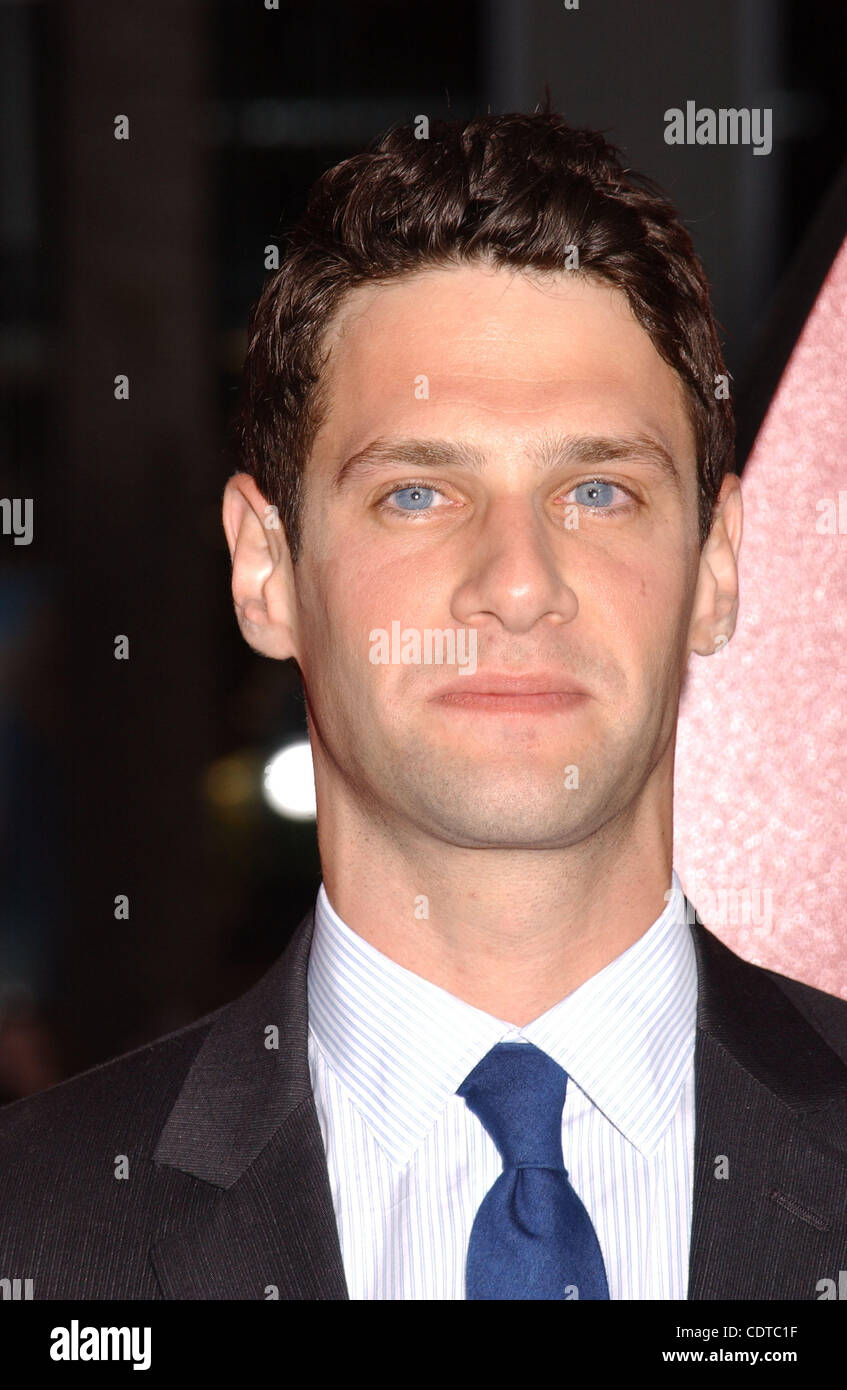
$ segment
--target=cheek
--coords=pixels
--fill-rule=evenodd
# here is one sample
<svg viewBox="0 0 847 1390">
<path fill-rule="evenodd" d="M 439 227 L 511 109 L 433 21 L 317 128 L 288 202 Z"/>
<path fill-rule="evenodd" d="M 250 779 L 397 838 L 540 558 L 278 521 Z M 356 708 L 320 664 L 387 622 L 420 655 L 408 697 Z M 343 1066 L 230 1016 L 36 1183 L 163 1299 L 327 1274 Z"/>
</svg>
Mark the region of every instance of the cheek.
<svg viewBox="0 0 847 1390">
<path fill-rule="evenodd" d="M 602 628 L 612 649 L 633 672 L 643 669 L 646 677 L 649 670 L 666 664 L 664 658 L 674 653 L 684 621 L 686 578 L 680 566 L 652 552 L 630 561 L 603 565 L 584 577 L 581 606 L 588 623 Z"/>
<path fill-rule="evenodd" d="M 358 553 L 348 547 L 336 569 L 327 569 L 323 578 L 327 605 L 333 626 L 351 633 L 380 628 L 389 629 L 392 622 L 399 621 L 405 626 L 424 625 L 433 612 L 442 611 L 448 601 L 451 586 L 450 571 L 442 563 L 439 571 L 433 564 L 432 558 L 397 550 L 390 554 L 385 546 L 379 556 L 364 547 Z"/>
<path fill-rule="evenodd" d="M 683 566 L 666 549 L 640 545 L 628 555 L 603 557 L 586 572 L 586 579 L 611 612 L 625 616 L 629 613 L 655 614 L 656 620 L 667 619 L 680 606 L 686 582 Z"/>
<path fill-rule="evenodd" d="M 320 685 L 330 700 L 349 703 L 348 697 L 354 687 L 358 692 L 355 700 L 360 701 L 369 689 L 385 677 L 386 668 L 372 664 L 369 655 L 372 649 L 371 633 L 376 629 L 390 629 L 392 620 L 402 615 L 401 597 L 405 587 L 387 572 L 379 573 L 349 552 L 341 549 L 338 562 L 315 568 L 302 592 L 302 624 L 303 644 L 313 682 Z"/>
</svg>

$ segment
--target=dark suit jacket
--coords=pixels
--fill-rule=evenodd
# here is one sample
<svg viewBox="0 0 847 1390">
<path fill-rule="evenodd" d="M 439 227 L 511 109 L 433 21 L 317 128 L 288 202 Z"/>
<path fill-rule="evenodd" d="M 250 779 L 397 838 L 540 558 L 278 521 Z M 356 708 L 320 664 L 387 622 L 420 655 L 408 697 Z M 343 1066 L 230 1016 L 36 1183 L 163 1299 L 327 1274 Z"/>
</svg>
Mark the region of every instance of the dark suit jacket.
<svg viewBox="0 0 847 1390">
<path fill-rule="evenodd" d="M 314 920 L 310 911 L 276 964 L 247 994 L 174 1034 L 0 1111 L 0 1278 L 32 1279 L 34 1299 L 240 1299 L 343 1300 L 348 1297 L 307 1058 L 307 964 Z M 697 921 L 692 926 L 699 976 L 696 1076 L 695 1175 L 689 1299 L 817 1299 L 819 1282 L 847 1269 L 847 1002 L 741 961 Z M 265 1029 L 279 1027 L 279 1049 L 267 1049 Z"/>
</svg>

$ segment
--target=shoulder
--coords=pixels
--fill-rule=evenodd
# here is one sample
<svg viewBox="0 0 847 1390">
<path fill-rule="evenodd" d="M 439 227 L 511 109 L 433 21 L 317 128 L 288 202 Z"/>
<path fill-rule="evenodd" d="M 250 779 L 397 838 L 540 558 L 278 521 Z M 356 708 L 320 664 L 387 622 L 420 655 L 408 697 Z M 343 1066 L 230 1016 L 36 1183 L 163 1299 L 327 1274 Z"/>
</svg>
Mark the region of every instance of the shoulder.
<svg viewBox="0 0 847 1390">
<path fill-rule="evenodd" d="M 99 1134 L 105 1129 L 136 1135 L 161 1117 L 162 1123 L 200 1046 L 221 1010 L 217 1010 L 170 1034 L 92 1068 L 34 1095 L 0 1108 L 0 1163 L 7 1172 L 5 1160 L 17 1149 L 22 1152 L 32 1135 L 37 1135 L 39 1148 L 66 1137 L 65 1126 L 73 1126 L 73 1147 L 83 1146 L 93 1127 Z"/>
<path fill-rule="evenodd" d="M 774 1062 L 778 1055 L 792 1071 L 805 1063 L 836 1067 L 842 1075 L 847 1062 L 847 1000 L 760 965 L 741 958 L 697 917 L 691 926 L 698 968 L 698 1027 L 742 1056 L 753 1057 L 750 1048 L 754 1043 L 762 1062 Z"/>
<path fill-rule="evenodd" d="M 306 917 L 283 954 L 247 992 L 191 1024 L 0 1111 L 0 1275 L 33 1280 L 36 1298 L 146 1299 L 162 1297 L 151 1256 L 152 1247 L 186 1225 L 212 1218 L 223 1187 L 190 1164 L 173 1163 L 162 1152 L 163 1135 L 169 1133 L 171 1146 L 202 1146 L 210 1132 L 220 1130 L 222 1113 L 229 1115 L 237 1151 L 242 1127 L 251 1128 L 251 1097 L 264 1087 L 273 1106 L 282 1074 L 306 1031 L 306 973 L 312 918 Z M 280 1050 L 266 1053 L 264 1035 L 268 1018 L 279 1024 Z M 274 1060 L 276 1071 L 254 1066 L 258 1036 L 263 1056 Z"/>
<path fill-rule="evenodd" d="M 842 1059 L 847 1065 L 847 999 L 826 992 L 794 979 L 765 969 L 764 974 L 771 980 Z"/>
<path fill-rule="evenodd" d="M 195 1057 L 217 1013 L 35 1095 L 0 1109 L 0 1250 L 1 1274 L 31 1280 L 35 1299 L 76 1298 L 160 1298 L 147 1255 L 150 1244 L 196 1197 L 191 1190 L 193 1180 L 153 1161 L 158 1137 Z"/>
<path fill-rule="evenodd" d="M 56 1209 L 64 1200 L 73 1205 L 73 1194 L 92 1186 L 104 1193 L 119 1185 L 114 1178 L 122 1156 L 135 1177 L 150 1168 L 155 1142 L 195 1056 L 217 1015 L 212 1014 L 160 1039 L 89 1070 L 37 1094 L 0 1108 L 0 1170 L 3 1174 L 3 1189 L 0 1198 L 0 1233 L 4 1226 L 4 1216 L 20 1222 L 26 1212 L 49 1202 Z"/>
</svg>

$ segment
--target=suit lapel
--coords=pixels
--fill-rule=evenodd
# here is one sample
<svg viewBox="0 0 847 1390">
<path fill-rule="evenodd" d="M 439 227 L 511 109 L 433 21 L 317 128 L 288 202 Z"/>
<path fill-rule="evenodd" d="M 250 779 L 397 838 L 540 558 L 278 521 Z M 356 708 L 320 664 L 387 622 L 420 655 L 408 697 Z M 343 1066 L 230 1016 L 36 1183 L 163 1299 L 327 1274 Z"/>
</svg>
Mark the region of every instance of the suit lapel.
<svg viewBox="0 0 847 1390">
<path fill-rule="evenodd" d="M 186 1209 L 194 1202 L 198 1213 L 193 1222 L 157 1243 L 150 1254 L 163 1294 L 171 1299 L 279 1299 L 342 1300 L 348 1297 L 322 1140 L 310 1081 L 308 1058 L 307 966 L 314 922 L 311 910 L 300 924 L 284 954 L 252 990 L 220 1011 L 197 1055 L 159 1139 L 153 1161 L 182 1172 L 219 1190 L 211 1207 L 204 1191 L 190 1183 L 186 1195 Z"/>
<path fill-rule="evenodd" d="M 817 1299 L 817 1281 L 837 1277 L 847 1258 L 845 1227 L 845 1172 L 847 1120 L 847 1068 L 767 972 L 745 963 L 695 920 L 692 928 L 698 964 L 698 1023 L 695 1055 L 696 1117 L 694 1187 L 688 1298 L 693 1299 Z"/>
</svg>

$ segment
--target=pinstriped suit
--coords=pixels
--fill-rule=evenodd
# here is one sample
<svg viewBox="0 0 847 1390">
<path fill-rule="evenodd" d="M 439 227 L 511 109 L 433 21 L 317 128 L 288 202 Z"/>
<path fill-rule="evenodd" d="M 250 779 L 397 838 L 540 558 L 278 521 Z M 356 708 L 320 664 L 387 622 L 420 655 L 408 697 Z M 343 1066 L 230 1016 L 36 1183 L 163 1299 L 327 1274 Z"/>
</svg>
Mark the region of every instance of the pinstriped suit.
<svg viewBox="0 0 847 1390">
<path fill-rule="evenodd" d="M 314 918 L 309 912 L 278 960 L 249 993 L 178 1032 L 0 1112 L 0 1275 L 34 1279 L 34 1298 L 343 1300 L 348 1297 L 323 1146 L 308 1070 L 307 966 Z M 742 962 L 697 921 L 691 927 L 697 959 L 698 991 L 695 1079 L 696 1135 L 688 1299 L 817 1299 L 819 1282 L 847 1267 L 847 1002 Z M 279 1050 L 257 1049 L 256 1040 L 270 1022 L 280 1026 Z M 731 1180 L 715 1181 L 716 1154 L 729 1155 Z M 128 1155 L 129 1178 L 114 1177 L 116 1154 Z"/>
</svg>

